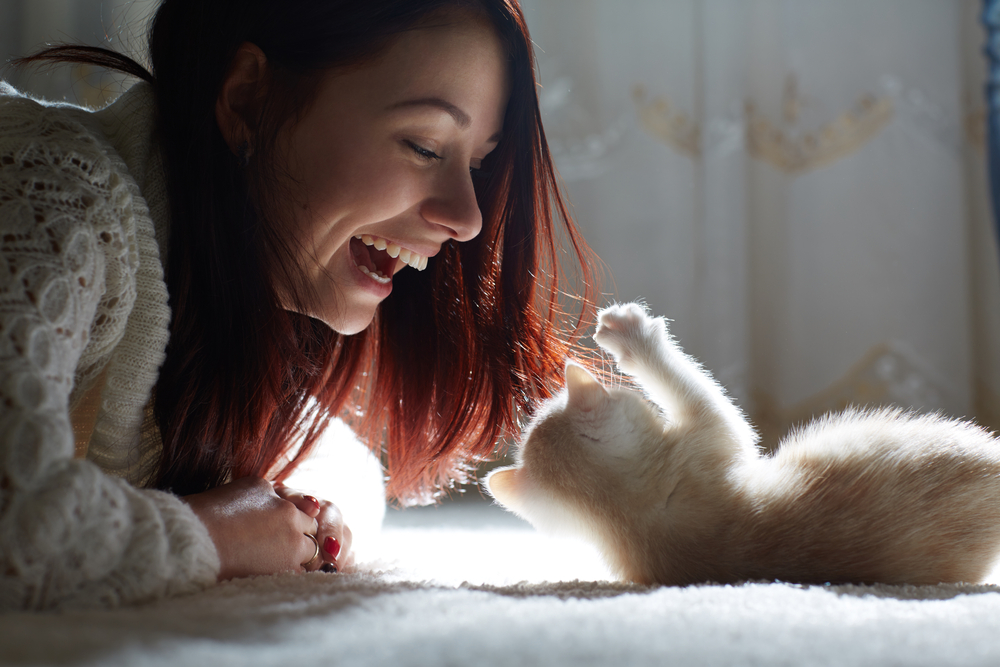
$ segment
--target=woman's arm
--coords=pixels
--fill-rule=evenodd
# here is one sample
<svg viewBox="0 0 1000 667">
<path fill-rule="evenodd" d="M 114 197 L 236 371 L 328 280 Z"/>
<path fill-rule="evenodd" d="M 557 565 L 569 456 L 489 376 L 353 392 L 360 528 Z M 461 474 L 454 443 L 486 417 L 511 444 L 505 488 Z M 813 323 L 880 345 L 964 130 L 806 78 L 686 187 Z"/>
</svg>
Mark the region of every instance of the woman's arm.
<svg viewBox="0 0 1000 667">
<path fill-rule="evenodd" d="M 208 531 L 186 504 L 170 494 L 133 488 L 123 481 L 106 475 L 91 462 L 73 459 L 74 441 L 67 408 L 78 361 L 88 341 L 100 298 L 122 286 L 105 284 L 107 246 L 128 241 L 121 228 L 101 227 L 120 214 L 108 201 L 115 176 L 92 143 L 72 136 L 85 134 L 80 126 L 59 126 L 60 116 L 53 110 L 40 110 L 35 118 L 23 118 L 24 99 L 11 102 L 20 109 L 0 109 L 0 609 L 104 605 L 143 600 L 200 588 L 215 581 L 220 563 Z"/>
<path fill-rule="evenodd" d="M 129 256 L 129 239 L 114 195 L 120 194 L 122 175 L 116 173 L 86 130 L 54 109 L 46 109 L 25 99 L 0 96 L 0 609 L 104 605 L 143 600 L 200 588 L 215 581 L 220 564 L 209 533 L 188 506 L 173 495 L 135 488 L 104 473 L 91 462 L 73 459 L 74 441 L 67 408 L 78 363 L 89 341 L 99 301 L 127 293 L 127 285 L 108 283 L 107 263 Z"/>
<path fill-rule="evenodd" d="M 92 462 L 73 459 L 74 444 L 68 405 L 81 357 L 95 359 L 95 347 L 113 348 L 118 339 L 104 314 L 112 300 L 120 310 L 134 292 L 139 262 L 129 217 L 133 214 L 130 192 L 138 193 L 127 174 L 117 172 L 90 134 L 67 113 L 15 97 L 5 97 L 0 89 L 0 609 L 109 605 L 140 601 L 202 588 L 222 577 L 296 570 L 315 553 L 315 543 L 303 533 L 316 533 L 317 521 L 278 496 L 268 482 L 241 480 L 183 500 L 169 493 L 138 489 L 103 472 Z M 141 317 L 129 304 L 122 317 Z"/>
</svg>

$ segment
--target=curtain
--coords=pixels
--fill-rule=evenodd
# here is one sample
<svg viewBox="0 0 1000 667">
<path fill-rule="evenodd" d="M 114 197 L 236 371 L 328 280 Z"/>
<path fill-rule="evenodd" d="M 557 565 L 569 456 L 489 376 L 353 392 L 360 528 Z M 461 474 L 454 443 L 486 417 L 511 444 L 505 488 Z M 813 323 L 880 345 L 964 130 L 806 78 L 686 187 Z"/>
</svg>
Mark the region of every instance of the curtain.
<svg viewBox="0 0 1000 667">
<path fill-rule="evenodd" d="M 986 186 L 983 31 L 978 0 L 523 0 L 539 60 L 543 114 L 559 171 L 584 234 L 611 269 L 616 283 L 609 298 L 645 301 L 655 313 L 673 319 L 672 330 L 687 351 L 702 360 L 770 438 L 810 416 L 849 405 L 897 405 L 976 419 L 1000 428 L 1000 275 Z"/>
<path fill-rule="evenodd" d="M 160 0 L 0 0 L 0 63 L 6 64 L 10 59 L 30 54 L 50 44 L 65 43 L 80 43 L 111 48 L 142 59 L 147 23 Z M 121 93 L 133 81 L 86 66 L 69 66 L 49 69 L 32 68 L 21 72 L 9 68 L 0 70 L 0 77 L 34 96 L 99 108 Z"/>
<path fill-rule="evenodd" d="M 1000 86 L 1000 33 L 1000 0 L 984 0 L 983 7 L 982 22 L 987 31 L 984 50 L 988 65 L 987 79 L 985 88 L 986 98 L 986 121 L 988 148 L 989 184 L 991 196 L 994 224 L 1000 231 Z"/>
</svg>

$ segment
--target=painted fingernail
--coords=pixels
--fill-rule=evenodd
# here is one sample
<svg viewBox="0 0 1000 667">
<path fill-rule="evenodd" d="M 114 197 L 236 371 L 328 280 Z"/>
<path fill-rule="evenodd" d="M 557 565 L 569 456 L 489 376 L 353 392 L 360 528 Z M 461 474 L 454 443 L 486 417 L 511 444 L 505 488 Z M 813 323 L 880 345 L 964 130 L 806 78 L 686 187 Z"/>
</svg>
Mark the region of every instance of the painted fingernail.
<svg viewBox="0 0 1000 667">
<path fill-rule="evenodd" d="M 324 551 L 329 554 L 332 558 L 336 558 L 340 554 L 341 547 L 338 541 L 331 536 L 325 538 L 323 545 Z"/>
<path fill-rule="evenodd" d="M 314 497 L 310 495 L 305 495 L 303 498 L 310 502 L 314 505 L 318 512 L 321 508 L 319 501 Z"/>
<path fill-rule="evenodd" d="M 326 573 L 337 573 L 338 571 L 337 565 L 333 563 L 325 563 L 320 567 L 320 571 Z"/>
</svg>

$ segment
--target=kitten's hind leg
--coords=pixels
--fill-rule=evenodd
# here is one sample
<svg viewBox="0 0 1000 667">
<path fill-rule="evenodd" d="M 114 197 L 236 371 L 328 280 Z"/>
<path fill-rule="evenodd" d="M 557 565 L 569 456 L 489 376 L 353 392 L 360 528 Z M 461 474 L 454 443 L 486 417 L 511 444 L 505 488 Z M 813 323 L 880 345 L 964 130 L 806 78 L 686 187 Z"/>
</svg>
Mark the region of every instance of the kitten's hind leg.
<svg viewBox="0 0 1000 667">
<path fill-rule="evenodd" d="M 599 314 L 599 324 L 594 337 L 598 344 L 613 355 L 622 371 L 634 377 L 646 391 L 650 398 L 663 408 L 672 422 L 678 423 L 693 420 L 704 426 L 719 426 L 742 443 L 752 445 L 757 441 L 756 435 L 738 408 L 732 403 L 723 390 L 696 361 L 684 353 L 668 333 L 664 318 L 653 318 L 639 305 L 631 303 L 605 308 Z"/>
</svg>

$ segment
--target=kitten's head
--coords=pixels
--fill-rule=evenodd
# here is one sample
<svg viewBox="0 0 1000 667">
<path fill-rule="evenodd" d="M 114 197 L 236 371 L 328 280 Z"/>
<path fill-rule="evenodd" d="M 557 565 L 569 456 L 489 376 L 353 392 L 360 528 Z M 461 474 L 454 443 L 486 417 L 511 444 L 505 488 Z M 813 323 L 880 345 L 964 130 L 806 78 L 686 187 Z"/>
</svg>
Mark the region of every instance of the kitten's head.
<svg viewBox="0 0 1000 667">
<path fill-rule="evenodd" d="M 486 479 L 486 487 L 496 501 L 541 529 L 558 532 L 566 530 L 591 538 L 610 538 L 606 532 L 625 516 L 636 517 L 637 506 L 649 500 L 650 486 L 660 484 L 660 457 L 656 454 L 663 441 L 664 424 L 657 411 L 638 393 L 630 390 L 608 389 L 581 366 L 569 361 L 565 371 L 566 385 L 562 392 L 542 406 L 524 433 L 517 451 L 517 465 L 493 471 Z"/>
</svg>

